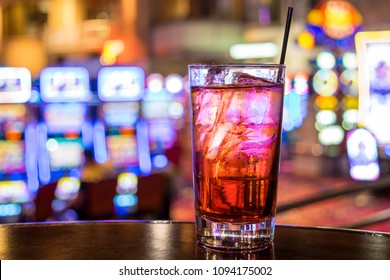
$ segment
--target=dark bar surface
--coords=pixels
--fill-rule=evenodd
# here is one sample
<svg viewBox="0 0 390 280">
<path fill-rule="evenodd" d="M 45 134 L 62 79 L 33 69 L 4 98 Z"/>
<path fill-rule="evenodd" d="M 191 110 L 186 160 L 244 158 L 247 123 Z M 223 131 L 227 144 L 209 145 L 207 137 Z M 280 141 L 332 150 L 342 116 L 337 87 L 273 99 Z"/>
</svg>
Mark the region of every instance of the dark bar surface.
<svg viewBox="0 0 390 280">
<path fill-rule="evenodd" d="M 92 259 L 107 260 L 170 260 L 213 259 L 268 259 L 291 260 L 336 260 L 347 259 L 351 260 L 360 259 L 390 259 L 390 234 L 386 233 L 343 229 L 276 225 L 274 247 L 253 252 L 246 252 L 236 251 L 230 252 L 216 251 L 204 248 L 198 245 L 196 241 L 194 222 L 156 221 L 86 221 L 84 222 L 68 222 L 13 224 L 6 224 L 0 225 L 0 260 L 87 260 Z"/>
</svg>

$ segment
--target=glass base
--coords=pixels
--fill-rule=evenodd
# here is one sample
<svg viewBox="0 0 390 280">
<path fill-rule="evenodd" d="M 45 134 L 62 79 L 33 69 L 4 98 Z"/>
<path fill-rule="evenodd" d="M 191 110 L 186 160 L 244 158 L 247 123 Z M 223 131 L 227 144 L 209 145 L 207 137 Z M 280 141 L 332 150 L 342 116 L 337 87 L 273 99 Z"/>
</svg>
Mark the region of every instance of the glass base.
<svg viewBox="0 0 390 280">
<path fill-rule="evenodd" d="M 228 223 L 214 222 L 209 220 L 204 217 L 197 215 L 196 220 L 196 228 L 198 241 L 205 246 L 218 249 L 237 250 L 253 250 L 266 248 L 272 245 L 274 234 L 275 223 L 273 218 L 268 219 L 258 223 L 245 224 L 235 223 Z"/>
</svg>

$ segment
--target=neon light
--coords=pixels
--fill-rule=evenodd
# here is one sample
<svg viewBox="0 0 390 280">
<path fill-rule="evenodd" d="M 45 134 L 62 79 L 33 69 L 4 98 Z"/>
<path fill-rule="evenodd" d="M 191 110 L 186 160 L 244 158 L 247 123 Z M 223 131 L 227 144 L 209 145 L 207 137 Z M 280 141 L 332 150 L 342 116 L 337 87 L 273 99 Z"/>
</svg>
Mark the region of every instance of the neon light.
<svg viewBox="0 0 390 280">
<path fill-rule="evenodd" d="M 124 66 L 122 67 L 104 67 L 99 71 L 98 76 L 98 94 L 99 98 L 103 101 L 137 101 L 143 98 L 144 93 L 145 75 L 143 69 L 139 67 L 131 67 Z"/>
<path fill-rule="evenodd" d="M 300 71 L 299 71 L 295 74 L 294 79 L 294 89 L 298 94 L 305 95 L 309 93 L 309 86 L 308 84 L 309 76 L 306 72 Z"/>
<path fill-rule="evenodd" d="M 59 144 L 58 144 L 57 140 L 53 139 L 49 139 L 46 143 L 46 147 L 49 152 L 55 152 L 58 148 Z"/>
<path fill-rule="evenodd" d="M 337 125 L 332 125 L 334 126 L 329 126 L 321 130 L 318 135 L 319 142 L 323 145 L 327 146 L 332 145 L 339 145 L 343 142 L 344 136 L 344 131 L 342 127 Z"/>
<path fill-rule="evenodd" d="M 338 99 L 334 96 L 317 96 L 314 102 L 317 109 L 324 110 L 335 110 L 338 105 Z"/>
<path fill-rule="evenodd" d="M 35 123 L 31 123 L 27 125 L 25 133 L 26 159 L 26 163 L 27 183 L 28 187 L 31 192 L 34 193 L 38 190 L 39 186 L 38 174 L 38 170 L 37 161 L 38 163 L 37 154 L 37 142 L 36 127 Z"/>
<path fill-rule="evenodd" d="M 344 94 L 349 95 L 358 96 L 359 91 L 358 90 L 358 71 L 355 69 L 345 69 L 341 74 L 340 79 L 340 83 L 343 89 Z"/>
<path fill-rule="evenodd" d="M 59 199 L 64 200 L 70 200 L 76 198 L 79 190 L 80 188 L 80 181 L 78 178 L 74 177 L 63 177 L 59 179 L 55 192 L 55 196 Z"/>
<path fill-rule="evenodd" d="M 3 217 L 8 217 L 17 216 L 21 214 L 22 210 L 22 209 L 21 205 L 17 204 L 2 204 L 4 205 L 0 205 L 0 216 Z"/>
<path fill-rule="evenodd" d="M 86 149 L 90 149 L 92 147 L 93 143 L 93 127 L 91 123 L 92 122 L 86 121 L 84 122 L 83 123 L 81 129 L 82 137 L 82 141 L 83 145 Z"/>
<path fill-rule="evenodd" d="M 330 110 L 322 110 L 316 113 L 316 121 L 325 126 L 335 124 L 337 120 L 337 116 L 335 112 Z"/>
<path fill-rule="evenodd" d="M 358 121 L 358 110 L 354 109 L 352 109 L 345 111 L 343 114 L 343 120 L 349 123 L 351 123 L 356 124 Z"/>
<path fill-rule="evenodd" d="M 278 55 L 279 55 L 279 49 L 277 45 L 275 43 L 271 42 L 266 42 L 264 43 L 259 43 L 241 44 L 237 44 L 232 46 L 229 51 L 230 55 L 233 59 L 243 59 L 264 58 L 272 58 Z"/>
<path fill-rule="evenodd" d="M 170 92 L 174 94 L 180 93 L 183 89 L 183 78 L 181 75 L 177 74 L 171 74 L 166 77 L 166 89 Z"/>
<path fill-rule="evenodd" d="M 162 75 L 158 74 L 152 74 L 148 76 L 147 81 L 147 86 L 150 92 L 152 93 L 156 93 L 160 92 L 163 89 L 164 85 L 164 78 Z"/>
<path fill-rule="evenodd" d="M 168 166 L 168 159 L 165 155 L 161 154 L 153 157 L 153 164 L 156 168 L 161 169 L 162 169 Z"/>
<path fill-rule="evenodd" d="M 136 174 L 132 173 L 128 172 L 130 173 L 121 173 L 118 177 L 117 187 L 116 189 L 118 193 L 123 194 L 134 194 L 137 192 L 138 188 L 138 178 Z"/>
<path fill-rule="evenodd" d="M 316 58 L 316 62 L 317 66 L 321 69 L 329 69 L 327 70 L 333 69 L 336 65 L 336 58 L 334 54 L 328 51 L 323 51 L 319 53 Z"/>
<path fill-rule="evenodd" d="M 312 49 L 315 45 L 315 39 L 314 35 L 310 31 L 306 30 L 304 31 L 298 35 L 297 42 L 299 45 L 301 47 L 305 49 Z"/>
<path fill-rule="evenodd" d="M 357 129 L 352 131 L 347 134 L 347 151 L 350 164 L 350 174 L 353 179 L 358 180 L 370 180 L 370 181 L 378 179 L 380 175 L 380 170 L 378 162 L 377 142 L 372 134 L 368 130 L 364 129 Z"/>
<path fill-rule="evenodd" d="M 313 87 L 317 94 L 321 95 L 322 96 L 330 96 L 335 94 L 338 90 L 339 83 L 338 81 L 338 77 L 335 71 L 326 69 L 322 69 L 318 71 L 314 74 L 313 81 Z"/>
<path fill-rule="evenodd" d="M 133 207 L 137 205 L 138 203 L 138 197 L 134 194 L 119 194 L 114 197 L 114 205 L 120 207 Z"/>
<path fill-rule="evenodd" d="M 47 184 L 50 180 L 50 169 L 49 154 L 46 148 L 47 138 L 47 128 L 45 124 L 44 123 L 40 123 L 37 127 L 38 155 L 38 163 L 39 177 L 40 181 L 44 184 Z"/>
<path fill-rule="evenodd" d="M 105 163 L 108 159 L 107 149 L 105 135 L 105 128 L 104 124 L 100 121 L 97 121 L 94 126 L 93 128 L 94 148 L 94 157 L 96 162 L 100 164 Z"/>
<path fill-rule="evenodd" d="M 24 203 L 28 201 L 29 201 L 30 197 L 29 191 L 25 181 L 21 180 L 16 180 L 14 181 L 0 181 L 0 203 L 13 202 Z"/>
<path fill-rule="evenodd" d="M 357 57 L 355 52 L 346 52 L 341 56 L 342 66 L 346 69 L 353 70 L 357 69 Z"/>
<path fill-rule="evenodd" d="M 100 58 L 100 62 L 104 65 L 111 65 L 115 64 L 119 55 L 124 51 L 125 47 L 125 43 L 121 40 L 109 40 L 104 43 L 102 53 Z"/>
<path fill-rule="evenodd" d="M 171 102 L 173 103 L 169 104 L 168 111 L 169 116 L 174 119 L 179 119 L 183 117 L 184 113 L 184 108 L 182 104 L 178 102 Z"/>
<path fill-rule="evenodd" d="M 137 137 L 138 149 L 139 161 L 140 171 L 145 174 L 149 174 L 152 170 L 152 166 L 150 152 L 149 143 L 148 130 L 148 126 L 146 121 L 144 120 L 140 120 L 137 124 Z"/>
</svg>

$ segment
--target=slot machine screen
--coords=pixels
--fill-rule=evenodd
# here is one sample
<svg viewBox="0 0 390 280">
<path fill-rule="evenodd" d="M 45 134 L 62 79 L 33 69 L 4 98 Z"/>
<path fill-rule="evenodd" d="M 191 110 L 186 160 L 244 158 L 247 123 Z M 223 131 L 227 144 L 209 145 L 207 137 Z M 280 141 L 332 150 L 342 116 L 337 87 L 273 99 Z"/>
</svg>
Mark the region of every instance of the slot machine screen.
<svg viewBox="0 0 390 280">
<path fill-rule="evenodd" d="M 106 139 L 107 147 L 109 155 L 109 159 L 113 165 L 118 168 L 126 167 L 130 166 L 134 166 L 138 164 L 138 158 L 137 143 L 135 135 L 109 135 Z"/>
<path fill-rule="evenodd" d="M 48 140 L 46 145 L 49 153 L 50 167 L 52 171 L 68 170 L 81 167 L 85 163 L 84 150 L 81 140 L 76 140 L 58 139 L 52 138 Z"/>
<path fill-rule="evenodd" d="M 76 132 L 80 132 L 85 121 L 87 112 L 87 107 L 82 104 L 78 103 L 70 103 L 66 104 L 48 104 L 44 109 L 44 120 L 47 126 L 48 133 L 53 133 Z"/>
<path fill-rule="evenodd" d="M 87 102 L 90 98 L 90 88 L 89 73 L 85 68 L 79 67 L 48 67 L 43 69 L 40 78 L 41 97 L 46 102 Z"/>
<path fill-rule="evenodd" d="M 8 141 L 0 140 L 0 173 L 6 174 L 21 173 L 25 173 L 25 167 L 24 158 L 25 160 L 24 152 L 25 150 L 24 141 Z"/>
<path fill-rule="evenodd" d="M 23 133 L 27 119 L 27 109 L 25 105 L 21 104 L 15 104 L 11 105 L 7 104 L 0 104 L 0 136 L 4 136 L 10 132 L 16 132 L 20 134 L 24 134 Z"/>
<path fill-rule="evenodd" d="M 0 203 L 6 203 L 13 202 L 20 203 L 27 202 L 29 199 L 29 193 L 28 188 L 25 182 L 25 181 L 20 180 L 16 180 L 14 181 L 0 181 Z"/>
<path fill-rule="evenodd" d="M 129 126 L 134 127 L 139 117 L 139 104 L 135 102 L 121 102 L 119 103 L 104 103 L 102 106 L 102 116 L 107 126 L 112 127 L 120 127 Z"/>
<path fill-rule="evenodd" d="M 31 95 L 31 75 L 28 69 L 24 68 L 2 67 L 0 70 L 0 103 L 25 103 L 30 99 Z"/>
<path fill-rule="evenodd" d="M 140 100 L 143 96 L 144 92 L 145 77 L 144 72 L 140 67 L 130 67 L 120 66 L 118 67 L 104 67 L 99 71 L 98 76 L 98 92 L 99 98 L 103 101 L 136 101 Z"/>
<path fill-rule="evenodd" d="M 144 100 L 142 103 L 142 115 L 147 119 L 155 119 L 168 118 L 170 117 L 169 112 L 169 108 L 170 102 L 167 100 Z"/>
<path fill-rule="evenodd" d="M 171 121 L 169 120 L 156 120 L 148 123 L 150 147 L 151 151 L 162 151 L 168 149 L 172 147 L 176 138 L 176 132 Z"/>
</svg>

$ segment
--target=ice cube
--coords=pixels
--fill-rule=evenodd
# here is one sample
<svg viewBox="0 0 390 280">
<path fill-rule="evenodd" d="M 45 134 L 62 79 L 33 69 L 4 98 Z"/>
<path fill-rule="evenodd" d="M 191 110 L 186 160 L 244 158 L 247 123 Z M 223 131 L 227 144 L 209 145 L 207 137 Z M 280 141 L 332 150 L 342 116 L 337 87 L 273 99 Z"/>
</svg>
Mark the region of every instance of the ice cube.
<svg viewBox="0 0 390 280">
<path fill-rule="evenodd" d="M 245 106 L 243 111 L 246 116 L 244 122 L 248 124 L 261 124 L 264 122 L 264 118 L 269 107 L 269 99 L 267 95 L 261 95 L 257 94 L 254 92 L 250 93 L 247 93 L 246 99 Z"/>
<path fill-rule="evenodd" d="M 212 67 L 208 72 L 205 78 L 205 85 L 220 85 L 225 84 L 225 78 L 229 73 L 229 69 L 221 67 L 222 68 Z"/>
<path fill-rule="evenodd" d="M 218 124 L 217 124 L 214 130 L 211 134 L 208 145 L 205 145 L 205 147 L 208 147 L 208 152 L 207 150 L 206 157 L 209 159 L 214 159 L 216 158 L 219 151 L 223 142 L 227 142 L 232 136 L 231 137 L 231 132 L 233 128 L 231 123 L 223 122 Z"/>
<path fill-rule="evenodd" d="M 228 106 L 227 108 L 224 116 L 225 120 L 229 122 L 234 124 L 238 124 L 242 122 L 242 114 L 244 114 L 243 106 L 245 101 L 245 99 L 243 93 L 239 91 L 237 91 L 233 93 L 232 97 L 228 96 L 223 99 L 224 102 L 230 101 L 230 104 L 225 104 Z M 228 99 L 230 100 L 225 100 Z"/>
<path fill-rule="evenodd" d="M 254 85 L 271 86 L 275 84 L 264 78 L 258 77 L 253 76 L 247 73 L 244 73 L 238 72 L 233 74 L 233 79 L 232 83 L 234 84 L 243 86 L 248 85 L 252 86 Z"/>
<path fill-rule="evenodd" d="M 196 117 L 195 125 L 203 126 L 204 129 L 211 129 L 215 122 L 217 114 L 218 107 L 221 100 L 221 95 L 206 91 L 208 89 L 204 89 L 197 95 L 195 103 L 199 105 L 196 111 Z"/>
</svg>

